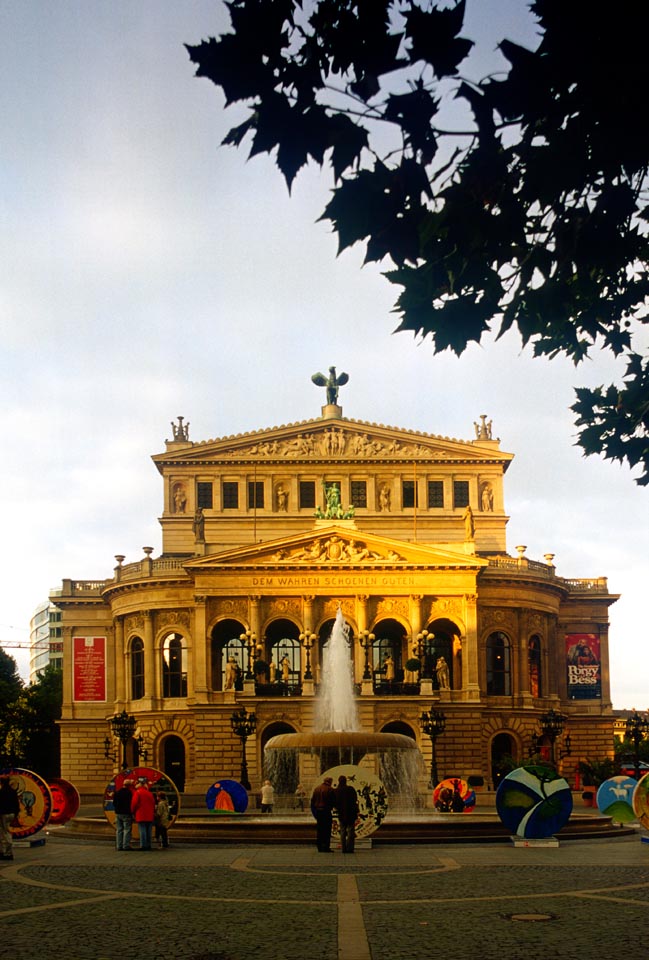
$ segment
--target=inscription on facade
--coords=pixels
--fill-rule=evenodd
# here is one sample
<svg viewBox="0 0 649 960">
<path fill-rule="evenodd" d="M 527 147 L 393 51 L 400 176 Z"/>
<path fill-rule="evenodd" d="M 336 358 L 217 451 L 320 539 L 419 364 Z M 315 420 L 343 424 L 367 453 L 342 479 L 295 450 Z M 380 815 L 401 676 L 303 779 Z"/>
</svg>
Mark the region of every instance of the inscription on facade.
<svg viewBox="0 0 649 960">
<path fill-rule="evenodd" d="M 288 587 L 292 588 L 361 586 L 372 587 L 407 587 L 414 586 L 416 582 L 415 577 L 407 575 L 366 575 L 325 574 L 321 576 L 306 575 L 276 576 L 255 576 L 251 578 L 252 585 L 256 587 L 271 587 L 275 588 Z"/>
</svg>

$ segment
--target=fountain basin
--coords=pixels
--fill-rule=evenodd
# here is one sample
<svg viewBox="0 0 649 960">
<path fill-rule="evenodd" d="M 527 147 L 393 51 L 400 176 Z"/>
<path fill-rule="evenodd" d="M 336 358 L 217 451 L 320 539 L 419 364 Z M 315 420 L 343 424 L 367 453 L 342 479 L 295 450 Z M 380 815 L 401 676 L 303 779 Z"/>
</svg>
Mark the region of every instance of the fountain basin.
<svg viewBox="0 0 649 960">
<path fill-rule="evenodd" d="M 293 749 L 305 752 L 336 748 L 355 751 L 359 753 L 393 751 L 419 751 L 416 742 L 408 736 L 401 734 L 358 731 L 319 731 L 321 732 L 287 733 L 277 735 L 269 739 L 266 745 L 266 750 L 279 749 Z"/>
</svg>

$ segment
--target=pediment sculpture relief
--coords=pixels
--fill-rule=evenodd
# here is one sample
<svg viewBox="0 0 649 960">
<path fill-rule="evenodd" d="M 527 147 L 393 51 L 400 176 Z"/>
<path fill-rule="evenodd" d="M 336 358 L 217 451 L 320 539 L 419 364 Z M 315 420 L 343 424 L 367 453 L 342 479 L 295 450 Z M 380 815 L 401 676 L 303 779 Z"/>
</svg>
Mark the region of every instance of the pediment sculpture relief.
<svg viewBox="0 0 649 960">
<path fill-rule="evenodd" d="M 427 457 L 434 459 L 449 456 L 447 451 L 416 442 L 405 442 L 395 438 L 387 440 L 338 428 L 332 428 L 316 433 L 301 433 L 291 439 L 267 440 L 221 452 L 224 457 L 237 457 L 246 456 L 296 458 L 329 456 L 330 457 L 371 458 L 393 456 L 409 459 Z"/>
<path fill-rule="evenodd" d="M 305 547 L 280 549 L 270 557 L 275 562 L 346 563 L 398 561 L 405 559 L 392 549 L 381 553 L 369 548 L 366 542 L 358 540 L 345 541 L 337 535 L 330 535 L 313 541 Z"/>
</svg>

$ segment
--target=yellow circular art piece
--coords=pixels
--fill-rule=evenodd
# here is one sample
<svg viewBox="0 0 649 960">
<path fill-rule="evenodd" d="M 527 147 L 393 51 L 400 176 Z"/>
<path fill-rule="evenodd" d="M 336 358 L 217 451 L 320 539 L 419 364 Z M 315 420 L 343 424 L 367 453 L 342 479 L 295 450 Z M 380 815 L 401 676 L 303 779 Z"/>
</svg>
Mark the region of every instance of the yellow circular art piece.
<svg viewBox="0 0 649 960">
<path fill-rule="evenodd" d="M 357 840 L 366 837 L 375 832 L 385 817 L 388 808 L 387 793 L 379 777 L 371 771 L 355 765 L 348 764 L 337 766 L 329 769 L 322 774 L 320 782 L 326 777 L 331 777 L 333 781 L 333 789 L 337 787 L 338 779 L 343 774 L 347 779 L 347 784 L 355 789 L 357 793 L 359 810 L 355 831 Z M 338 820 L 334 811 L 332 834 L 335 838 L 340 836 L 340 830 Z"/>
</svg>

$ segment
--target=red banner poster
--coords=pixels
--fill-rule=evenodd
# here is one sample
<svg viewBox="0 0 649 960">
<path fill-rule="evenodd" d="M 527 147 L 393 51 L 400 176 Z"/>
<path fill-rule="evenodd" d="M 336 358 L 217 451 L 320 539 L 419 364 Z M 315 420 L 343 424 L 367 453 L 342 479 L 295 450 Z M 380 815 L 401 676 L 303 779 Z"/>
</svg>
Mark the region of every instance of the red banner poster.
<svg viewBox="0 0 649 960">
<path fill-rule="evenodd" d="M 106 700 L 106 637 L 73 637 L 73 701 L 96 701 L 100 702 Z"/>
<path fill-rule="evenodd" d="M 567 634 L 565 638 L 566 661 L 567 667 L 567 691 L 569 699 L 601 699 L 601 675 L 600 638 L 595 634 Z"/>
</svg>

